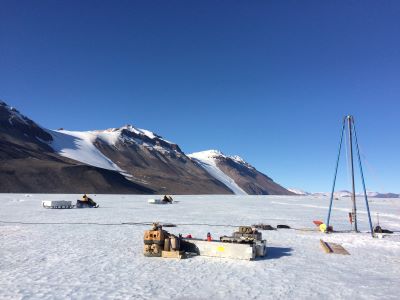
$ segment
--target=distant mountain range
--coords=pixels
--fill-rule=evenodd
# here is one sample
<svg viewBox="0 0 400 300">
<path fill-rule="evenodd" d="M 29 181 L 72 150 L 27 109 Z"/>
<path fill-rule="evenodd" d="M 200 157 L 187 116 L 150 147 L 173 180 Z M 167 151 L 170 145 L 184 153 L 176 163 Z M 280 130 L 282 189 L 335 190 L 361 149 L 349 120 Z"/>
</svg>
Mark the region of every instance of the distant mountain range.
<svg viewBox="0 0 400 300">
<path fill-rule="evenodd" d="M 123 193 L 168 194 L 255 194 L 293 195 L 294 193 L 279 185 L 238 156 L 227 156 L 216 150 L 205 151 L 186 155 L 177 144 L 173 143 L 150 131 L 137 128 L 131 125 L 104 130 L 85 131 L 51 130 L 43 128 L 17 110 L 0 101 L 0 192 L 75 193 Z"/>
<path fill-rule="evenodd" d="M 367 196 L 370 198 L 400 198 L 400 194 L 392 193 L 380 193 L 371 191 L 367 191 Z M 332 193 L 328 192 L 321 192 L 311 193 L 303 191 L 299 189 L 297 189 L 289 188 L 288 190 L 298 195 L 307 196 L 307 195 L 316 196 L 321 196 L 330 197 Z M 349 191 L 345 190 L 341 190 L 334 193 L 334 197 L 337 198 L 347 197 L 351 197 L 352 193 Z M 364 196 L 364 193 L 356 193 L 356 197 L 360 197 Z"/>
</svg>

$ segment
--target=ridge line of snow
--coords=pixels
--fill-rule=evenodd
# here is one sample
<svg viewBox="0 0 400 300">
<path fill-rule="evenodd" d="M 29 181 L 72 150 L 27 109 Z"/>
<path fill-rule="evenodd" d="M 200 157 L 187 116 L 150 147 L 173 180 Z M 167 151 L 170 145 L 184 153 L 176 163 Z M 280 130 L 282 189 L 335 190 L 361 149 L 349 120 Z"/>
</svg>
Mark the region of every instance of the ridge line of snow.
<svg viewBox="0 0 400 300">
<path fill-rule="evenodd" d="M 197 157 L 196 156 L 197 153 L 191 153 L 193 154 L 188 154 L 187 156 L 194 160 L 208 173 L 213 177 L 225 185 L 235 193 L 233 194 L 240 195 L 247 195 L 247 194 L 243 189 L 239 187 L 235 181 L 221 170 L 218 167 L 215 161 L 214 157 L 205 157 L 201 156 Z"/>
<path fill-rule="evenodd" d="M 206 151 L 195 152 L 190 154 L 188 154 L 193 156 L 194 157 L 202 159 L 202 158 L 207 159 L 212 157 L 213 158 L 221 157 L 230 159 L 239 164 L 246 167 L 252 169 L 256 169 L 248 163 L 241 157 L 237 155 L 230 156 L 225 154 L 218 150 L 204 150 Z"/>
<path fill-rule="evenodd" d="M 125 176 L 130 176 L 125 171 L 118 167 L 116 164 L 97 149 L 93 143 L 97 136 L 89 132 L 67 131 L 63 130 L 61 131 L 45 130 L 53 137 L 53 141 L 49 142 L 49 144 L 59 155 L 96 167 L 116 171 Z"/>
<path fill-rule="evenodd" d="M 96 130 L 93 132 L 108 134 L 114 132 L 121 132 L 122 130 L 126 130 L 130 132 L 132 132 L 136 134 L 143 135 L 151 139 L 151 140 L 155 140 L 156 139 L 161 140 L 169 144 L 173 145 L 174 143 L 171 142 L 158 135 L 151 131 L 144 129 L 138 128 L 132 125 L 128 124 L 119 128 L 111 128 L 104 130 Z"/>
</svg>

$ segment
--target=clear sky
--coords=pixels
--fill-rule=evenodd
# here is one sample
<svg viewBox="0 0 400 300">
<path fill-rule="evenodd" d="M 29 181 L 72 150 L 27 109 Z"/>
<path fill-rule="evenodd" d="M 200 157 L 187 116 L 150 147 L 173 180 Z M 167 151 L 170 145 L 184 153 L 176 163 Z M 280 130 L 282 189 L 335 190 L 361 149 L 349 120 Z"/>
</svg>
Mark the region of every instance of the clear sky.
<svg viewBox="0 0 400 300">
<path fill-rule="evenodd" d="M 284 186 L 300 188 L 309 191 L 330 191 L 342 118 L 347 114 L 355 115 L 365 166 L 367 185 L 370 190 L 400 192 L 400 121 L 400 1 L 319 1 L 62 1 L 0 1 L 0 98 L 47 128 L 78 130 L 102 129 L 130 124 L 153 131 L 179 144 L 186 153 L 216 148 L 229 155 L 237 154 Z M 347 177 L 343 165 L 338 188 L 346 188 Z"/>
</svg>

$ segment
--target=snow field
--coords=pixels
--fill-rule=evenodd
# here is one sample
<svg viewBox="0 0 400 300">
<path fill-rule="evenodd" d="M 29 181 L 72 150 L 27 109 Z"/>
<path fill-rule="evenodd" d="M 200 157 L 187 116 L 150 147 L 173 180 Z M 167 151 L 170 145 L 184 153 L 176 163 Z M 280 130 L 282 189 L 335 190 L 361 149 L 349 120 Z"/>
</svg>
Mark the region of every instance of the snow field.
<svg viewBox="0 0 400 300">
<path fill-rule="evenodd" d="M 177 196 L 173 198 L 180 203 L 169 205 L 151 205 L 146 200 L 155 196 L 117 195 L 93 195 L 94 200 L 101 205 L 99 209 L 74 209 L 58 210 L 44 209 L 40 206 L 42 200 L 76 200 L 79 195 L 46 195 L 0 194 L 0 201 L 0 299 L 9 299 L 244 299 L 341 299 L 351 297 L 357 299 L 396 299 L 400 291 L 400 237 L 398 233 L 381 239 L 372 239 L 367 233 L 336 233 L 328 235 L 313 230 L 312 219 L 325 220 L 329 199 L 325 198 L 278 196 Z M 215 238 L 232 233 L 236 228 L 225 226 L 205 226 L 192 224 L 249 225 L 262 222 L 273 225 L 286 224 L 299 230 L 262 231 L 264 238 L 268 240 L 269 253 L 266 259 L 254 261 L 244 261 L 203 257 L 195 257 L 182 260 L 143 257 L 143 232 L 151 226 L 141 225 L 120 225 L 125 222 L 147 222 L 158 221 L 179 224 L 176 228 L 165 228 L 172 233 L 191 234 L 195 237 L 205 238 L 208 231 Z M 379 211 L 381 227 L 400 231 L 400 202 L 386 199 L 375 199 L 370 202 L 372 212 Z M 338 200 L 334 202 L 332 222 L 335 229 L 348 230 L 346 214 L 350 207 L 350 201 Z M 320 238 L 341 244 L 350 252 L 350 256 L 325 254 L 318 243 Z M 361 230 L 367 230 L 367 219 L 361 203 L 359 219 Z M 6 222 L 45 223 L 53 222 L 62 224 L 26 224 Z M 110 225 L 83 224 L 79 225 L 66 223 L 98 223 Z"/>
<path fill-rule="evenodd" d="M 90 165 L 105 169 L 114 170 L 120 172 L 124 172 L 119 167 L 97 149 L 93 143 L 97 139 L 97 134 L 90 132 L 69 131 L 61 130 L 59 131 L 47 131 L 52 135 L 53 139 L 51 145 L 56 152 L 65 157 Z M 113 133 L 109 134 L 114 137 Z"/>
</svg>

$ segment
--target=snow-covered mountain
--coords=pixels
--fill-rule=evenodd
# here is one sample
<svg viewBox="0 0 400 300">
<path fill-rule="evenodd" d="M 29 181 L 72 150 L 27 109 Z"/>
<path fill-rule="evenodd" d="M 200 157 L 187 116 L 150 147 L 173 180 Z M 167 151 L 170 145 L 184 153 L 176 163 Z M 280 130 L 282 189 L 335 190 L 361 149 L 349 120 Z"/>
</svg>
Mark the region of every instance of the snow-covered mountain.
<svg viewBox="0 0 400 300">
<path fill-rule="evenodd" d="M 0 100 L 0 192 L 51 192 L 128 193 L 215 194 L 289 194 L 323 196 L 330 196 L 330 193 L 308 193 L 298 189 L 286 189 L 281 186 L 249 164 L 239 156 L 228 156 L 216 150 L 198 152 L 187 155 L 181 151 L 179 146 L 150 131 L 129 125 L 104 130 L 82 131 L 54 130 L 45 129 L 4 102 Z M 387 198 L 400 198 L 400 194 L 388 193 L 368 192 L 368 197 Z M 350 191 L 337 191 L 334 196 L 338 198 L 351 196 Z"/>
<path fill-rule="evenodd" d="M 373 198 L 400 198 L 400 194 L 392 193 L 383 193 L 371 191 L 367 191 L 367 196 Z M 365 194 L 361 193 L 358 193 L 357 196 L 362 196 Z"/>
<path fill-rule="evenodd" d="M 54 139 L 50 144 L 58 154 L 90 165 L 116 171 L 120 173 L 130 180 L 141 184 L 154 190 L 158 193 L 189 194 L 209 193 L 222 194 L 231 194 L 231 190 L 193 162 L 182 152 L 178 145 L 170 142 L 155 133 L 129 125 L 123 127 L 104 130 L 85 131 L 85 132 L 61 130 L 53 131 L 48 131 Z"/>
<path fill-rule="evenodd" d="M 309 195 L 311 194 L 307 192 L 300 189 L 294 188 L 288 188 L 289 191 L 297 195 L 301 195 L 304 196 Z"/>
<path fill-rule="evenodd" d="M 299 196 L 306 196 L 325 197 L 329 197 L 331 196 L 331 192 L 308 192 L 298 188 L 288 188 L 288 190 Z M 367 189 L 367 196 L 370 198 L 400 198 L 400 194 L 396 193 L 385 193 L 373 191 L 368 191 Z M 336 198 L 351 197 L 353 193 L 347 190 L 340 190 L 334 192 L 334 198 Z M 365 193 L 361 192 L 359 192 L 355 194 L 358 197 L 363 197 Z"/>
<path fill-rule="evenodd" d="M 0 160 L 0 192 L 66 192 L 129 193 L 216 194 L 286 194 L 291 193 L 248 164 L 238 156 L 227 157 L 215 150 L 211 161 L 202 160 L 194 154 L 190 158 L 182 152 L 179 146 L 150 131 L 130 125 L 104 130 L 83 131 L 51 130 L 43 128 L 4 102 L 0 102 Z"/>
<path fill-rule="evenodd" d="M 35 142 L 36 140 L 48 142 L 53 138 L 47 133 L 37 124 L 22 114 L 16 109 L 7 105 L 5 102 L 0 100 L 0 132 L 4 134 L 8 133 L 10 136 L 4 136 L 5 140 L 14 141 L 22 137 L 26 141 Z"/>
<path fill-rule="evenodd" d="M 351 197 L 351 192 L 346 190 L 341 190 L 339 191 L 335 191 L 334 193 L 334 197 L 337 198 L 347 197 Z M 320 196 L 329 197 L 331 196 L 331 192 L 314 192 L 316 193 L 311 193 L 311 195 L 316 196 Z"/>
<path fill-rule="evenodd" d="M 47 132 L 52 135 L 52 140 L 49 144 L 56 152 L 62 156 L 67 157 L 86 164 L 105 169 L 123 172 L 119 167 L 97 149 L 94 143 L 101 136 L 105 136 L 98 132 L 89 131 L 85 132 L 60 130 L 56 131 L 48 130 Z"/>
<path fill-rule="evenodd" d="M 134 145 L 153 151 L 157 151 L 163 154 L 167 154 L 174 151 L 178 156 L 182 153 L 179 146 L 168 141 L 150 131 L 137 128 L 131 125 L 126 125 L 120 128 L 113 128 L 105 130 L 83 131 L 70 131 L 62 129 L 58 130 L 46 130 L 53 138 L 50 144 L 53 149 L 61 155 L 81 162 L 101 168 L 118 171 L 124 173 L 120 167 L 98 149 L 99 144 L 117 149 L 122 145 Z"/>
<path fill-rule="evenodd" d="M 130 179 L 152 188 L 160 193 L 166 192 L 181 193 L 205 193 L 205 191 L 215 193 L 254 194 L 292 194 L 274 182 L 268 177 L 258 171 L 238 156 L 225 156 L 220 151 L 214 150 L 195 153 L 187 156 L 181 150 L 177 144 L 168 141 L 153 132 L 135 127 L 130 124 L 119 128 L 81 132 L 61 130 L 48 132 L 52 135 L 53 140 L 50 144 L 60 155 L 98 167 L 116 171 Z"/>
<path fill-rule="evenodd" d="M 400 194 L 392 193 L 382 193 L 371 191 L 367 191 L 367 196 L 370 198 L 400 198 Z M 305 192 L 299 189 L 287 189 L 298 195 L 310 195 L 318 197 L 318 196 L 325 197 L 329 197 L 331 196 L 331 192 L 319 192 L 313 193 Z M 351 191 L 345 190 L 342 190 L 334 192 L 334 198 L 342 198 L 351 197 L 352 195 Z M 357 198 L 358 197 L 363 197 L 365 193 L 356 193 Z"/>
<path fill-rule="evenodd" d="M 51 145 L 55 142 L 51 134 L 36 123 L 2 101 L 0 101 L 0 192 L 21 192 L 74 193 L 151 193 L 155 191 L 128 180 L 122 175 L 116 172 L 86 164 L 58 155 L 53 149 Z"/>
<path fill-rule="evenodd" d="M 269 194 L 280 195 L 289 195 L 294 194 L 273 181 L 271 178 L 258 171 L 239 156 L 228 156 L 217 150 L 208 150 L 187 155 L 213 176 L 225 184 L 236 194 L 261 194 L 265 195 Z"/>
<path fill-rule="evenodd" d="M 219 168 L 217 164 L 218 158 L 224 156 L 220 151 L 214 150 L 205 151 L 194 153 L 187 155 L 195 161 L 211 175 L 218 180 L 222 182 L 232 190 L 236 194 L 240 195 L 247 194 L 242 188 L 238 186 L 234 180 L 226 174 Z"/>
<path fill-rule="evenodd" d="M 230 189 L 210 175 L 184 155 L 176 144 L 170 143 L 154 133 L 127 125 L 120 128 L 98 131 L 81 132 L 62 130 L 49 130 L 42 127 L 2 101 L 0 107 L 0 192 L 52 192 L 75 193 L 141 193 L 212 194 L 228 194 L 233 193 Z"/>
</svg>

